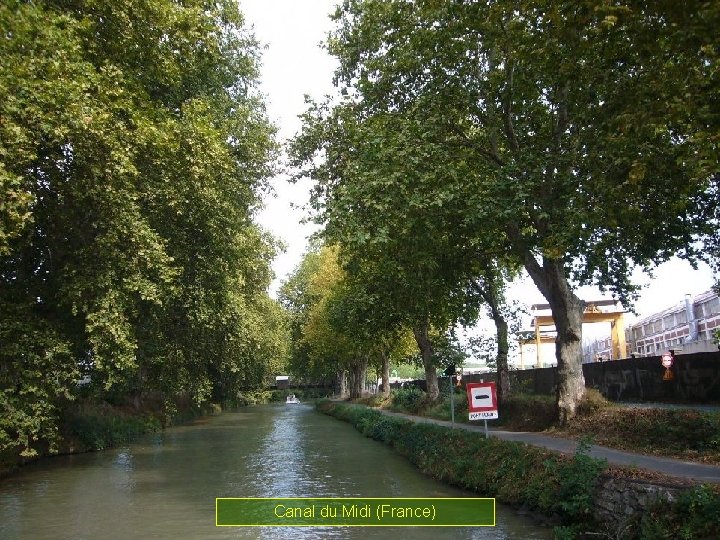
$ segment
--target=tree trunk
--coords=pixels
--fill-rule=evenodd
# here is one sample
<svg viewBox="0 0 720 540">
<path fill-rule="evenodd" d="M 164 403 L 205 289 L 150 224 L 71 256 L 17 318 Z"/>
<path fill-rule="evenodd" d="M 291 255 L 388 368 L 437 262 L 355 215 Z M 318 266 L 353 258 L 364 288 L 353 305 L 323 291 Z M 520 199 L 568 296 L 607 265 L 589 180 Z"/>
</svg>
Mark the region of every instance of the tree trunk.
<svg viewBox="0 0 720 540">
<path fill-rule="evenodd" d="M 337 382 L 337 386 L 339 393 L 340 399 L 345 399 L 348 395 L 347 374 L 346 370 L 341 370 L 336 373 Z"/>
<path fill-rule="evenodd" d="M 389 380 L 390 376 L 390 366 L 389 355 L 382 351 L 382 395 L 386 397 L 390 395 L 390 384 Z"/>
<path fill-rule="evenodd" d="M 367 366 L 367 360 L 356 360 L 351 367 L 351 384 L 350 399 L 357 399 L 361 398 L 363 392 Z"/>
<path fill-rule="evenodd" d="M 582 322 L 585 303 L 575 295 L 568 282 L 563 263 L 561 260 L 544 258 L 542 267 L 532 255 L 528 254 L 525 259 L 525 266 L 528 272 L 549 303 L 557 332 L 556 345 L 556 352 L 558 379 L 556 399 L 559 425 L 564 425 L 575 416 L 579 403 L 585 393 L 585 384 L 582 369 Z"/>
<path fill-rule="evenodd" d="M 508 353 L 509 349 L 508 336 L 508 325 L 500 309 L 500 302 L 497 288 L 499 284 L 495 278 L 490 276 L 486 276 L 485 287 L 476 281 L 472 281 L 472 286 L 480 295 L 490 309 L 493 320 L 496 328 L 497 342 L 497 356 L 496 360 L 497 378 L 497 395 L 499 406 L 505 405 L 510 393 L 510 387 L 508 363 Z"/>
<path fill-rule="evenodd" d="M 505 405 L 510 394 L 510 386 L 508 364 L 508 352 L 509 348 L 508 339 L 508 325 L 505 319 L 500 315 L 497 317 L 493 317 L 495 323 L 497 336 L 497 358 L 496 365 L 498 386 L 497 384 L 498 397 L 497 395 L 499 406 Z"/>
<path fill-rule="evenodd" d="M 413 327 L 413 332 L 420 351 L 423 364 L 425 370 L 425 374 L 428 398 L 432 401 L 437 400 L 439 396 L 438 377 L 436 367 L 433 363 L 434 349 L 428 337 L 428 323 L 422 325 Z"/>
</svg>

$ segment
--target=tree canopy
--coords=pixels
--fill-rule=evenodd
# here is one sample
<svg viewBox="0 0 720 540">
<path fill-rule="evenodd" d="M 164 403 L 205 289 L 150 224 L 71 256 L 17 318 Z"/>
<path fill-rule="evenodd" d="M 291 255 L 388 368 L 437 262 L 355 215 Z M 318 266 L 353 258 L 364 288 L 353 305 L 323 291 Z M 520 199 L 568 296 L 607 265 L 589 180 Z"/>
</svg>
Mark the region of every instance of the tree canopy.
<svg viewBox="0 0 720 540">
<path fill-rule="evenodd" d="M 551 306 L 557 330 L 559 420 L 572 418 L 584 388 L 580 363 L 582 300 L 575 295 L 574 286 L 595 283 L 628 303 L 636 290 L 628 278 L 632 266 L 650 267 L 675 255 L 696 259 L 704 257 L 700 242 L 718 235 L 718 36 L 719 9 L 715 3 L 666 4 L 576 2 L 562 5 L 550 2 L 408 2 L 400 0 L 348 0 L 338 7 L 328 49 L 341 62 L 335 78 L 341 90 L 337 103 L 311 107 L 298 143 L 298 161 L 317 184 L 316 206 L 330 231 L 351 231 L 341 240 L 367 252 L 410 229 L 419 216 L 434 233 L 403 236 L 405 249 L 417 253 L 436 245 L 448 262 L 467 260 L 460 254 L 470 246 L 491 259 L 500 256 L 523 265 Z"/>
<path fill-rule="evenodd" d="M 258 48 L 234 2 L 148 0 L 123 2 L 50 0 L 39 2 L 9 1 L 0 6 L 0 297 L 0 325 L 3 335 L 0 351 L 0 447 L 22 445 L 30 454 L 37 439 L 54 437 L 62 405 L 77 393 L 77 379 L 89 374 L 97 396 L 127 395 L 139 398 L 156 391 L 168 399 L 183 395 L 197 402 L 232 399 L 238 388 L 262 384 L 285 354 L 285 321 L 279 305 L 267 296 L 276 242 L 251 222 L 278 148 L 256 88 Z"/>
</svg>

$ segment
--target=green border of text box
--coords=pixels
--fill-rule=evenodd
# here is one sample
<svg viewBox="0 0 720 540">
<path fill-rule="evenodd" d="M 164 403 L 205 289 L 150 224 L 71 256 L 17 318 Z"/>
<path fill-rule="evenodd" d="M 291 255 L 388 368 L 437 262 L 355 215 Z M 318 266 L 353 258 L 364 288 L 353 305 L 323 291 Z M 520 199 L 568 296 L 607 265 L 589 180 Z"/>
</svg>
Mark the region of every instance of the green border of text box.
<svg viewBox="0 0 720 540">
<path fill-rule="evenodd" d="M 496 526 L 496 506 L 494 498 L 478 497 L 217 497 L 215 506 L 216 514 L 216 527 L 492 527 Z M 348 500 L 359 501 L 375 501 L 379 500 L 392 501 L 411 501 L 415 500 L 432 501 L 470 500 L 477 501 L 492 501 L 492 524 L 463 523 L 457 524 L 381 524 L 375 524 L 315 523 L 311 524 L 305 523 L 301 524 L 283 523 L 251 524 L 219 523 L 218 518 L 220 501 L 237 501 L 244 501 L 248 500 L 263 501 L 286 501 L 290 500 L 307 501 L 344 501 Z"/>
</svg>

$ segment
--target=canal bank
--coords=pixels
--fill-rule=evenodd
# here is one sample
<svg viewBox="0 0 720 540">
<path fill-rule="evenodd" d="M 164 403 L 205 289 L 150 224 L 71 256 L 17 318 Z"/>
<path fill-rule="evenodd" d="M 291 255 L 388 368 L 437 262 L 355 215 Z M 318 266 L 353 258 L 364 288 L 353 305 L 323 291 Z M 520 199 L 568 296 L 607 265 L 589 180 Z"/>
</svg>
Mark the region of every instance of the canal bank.
<svg viewBox="0 0 720 540">
<path fill-rule="evenodd" d="M 353 427 L 316 412 L 308 405 L 262 405 L 206 417 L 141 438 L 139 442 L 93 453 L 49 458 L 29 465 L 0 482 L 0 539 L 110 538 L 296 538 L 386 538 L 405 533 L 421 539 L 481 539 L 550 538 L 552 532 L 506 506 L 497 505 L 497 528 L 422 528 L 400 529 L 374 528 L 271 528 L 267 529 L 215 528 L 214 497 L 464 497 L 476 495 L 421 475 L 415 467 L 388 447 L 361 436 Z"/>
<path fill-rule="evenodd" d="M 572 457 L 538 447 L 494 437 L 486 439 L 483 434 L 461 429 L 452 429 L 421 418 L 399 418 L 360 406 L 329 402 L 318 405 L 322 411 L 352 424 L 366 436 L 384 442 L 406 457 L 425 473 L 440 479 L 514 506 L 552 516 L 559 525 L 555 532 L 562 536 L 585 532 L 623 538 L 658 537 L 716 538 L 720 536 L 720 496 L 717 489 L 704 486 L 690 488 L 639 481 L 633 478 L 632 469 L 607 469 L 607 462 L 588 456 L 589 446 L 580 445 Z"/>
<path fill-rule="evenodd" d="M 185 400 L 177 400 L 169 403 L 159 398 L 144 400 L 141 407 L 131 405 L 128 398 L 119 399 L 126 404 L 120 406 L 97 400 L 81 400 L 67 404 L 59 415 L 57 433 L 53 441 L 32 439 L 26 447 L 19 446 L 9 447 L 0 452 L 0 479 L 15 473 L 23 466 L 41 460 L 64 455 L 79 454 L 112 448 L 135 441 L 144 435 L 189 422 L 199 417 L 215 414 L 245 406 L 285 402 L 287 396 L 292 393 L 305 402 L 327 397 L 328 391 L 323 388 L 290 388 L 283 390 L 251 390 L 239 392 L 235 400 L 221 404 L 209 402 L 199 406 Z"/>
</svg>

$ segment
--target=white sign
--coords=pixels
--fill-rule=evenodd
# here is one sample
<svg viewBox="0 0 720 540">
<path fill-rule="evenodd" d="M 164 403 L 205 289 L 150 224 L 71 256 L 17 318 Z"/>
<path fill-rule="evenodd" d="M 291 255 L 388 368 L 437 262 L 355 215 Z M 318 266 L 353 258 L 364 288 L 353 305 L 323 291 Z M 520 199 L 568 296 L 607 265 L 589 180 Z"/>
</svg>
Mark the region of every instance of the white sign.
<svg viewBox="0 0 720 540">
<path fill-rule="evenodd" d="M 480 420 L 495 419 L 499 418 L 497 409 L 496 411 L 474 412 L 469 412 L 469 420 Z"/>
<path fill-rule="evenodd" d="M 494 405 L 493 403 L 491 391 L 489 387 L 481 387 L 477 388 L 472 388 L 472 409 L 479 408 L 491 407 Z"/>
</svg>

